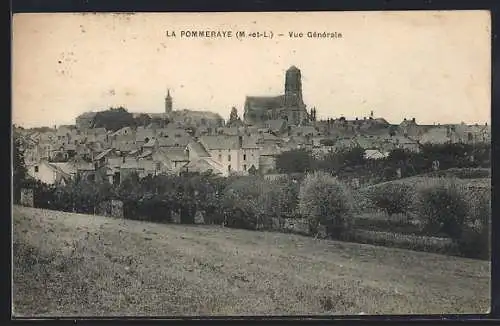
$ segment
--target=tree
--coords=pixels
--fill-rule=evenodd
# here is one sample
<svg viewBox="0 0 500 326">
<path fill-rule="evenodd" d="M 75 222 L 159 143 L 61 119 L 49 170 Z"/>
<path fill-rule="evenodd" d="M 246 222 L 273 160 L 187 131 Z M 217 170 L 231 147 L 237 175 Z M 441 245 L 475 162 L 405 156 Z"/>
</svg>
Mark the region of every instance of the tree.
<svg viewBox="0 0 500 326">
<path fill-rule="evenodd" d="M 115 131 L 128 126 L 134 126 L 136 122 L 132 114 L 128 112 L 124 107 L 120 107 L 118 108 L 110 108 L 109 110 L 97 112 L 94 121 L 94 128 L 106 128 L 104 129 Z"/>
<path fill-rule="evenodd" d="M 311 174 L 307 174 L 300 187 L 299 194 L 299 210 L 302 216 L 308 219 L 312 231 L 317 233 L 321 225 L 325 227 L 327 234 L 335 238 L 343 236 L 349 230 L 352 225 L 353 208 L 354 208 L 352 195 L 344 184 L 330 174 L 323 172 L 315 172 Z"/>
<path fill-rule="evenodd" d="M 249 169 L 248 171 L 250 175 L 257 175 L 258 171 L 253 164 Z"/>
<path fill-rule="evenodd" d="M 314 160 L 308 151 L 302 150 L 292 150 L 290 151 L 284 152 L 277 156 L 276 162 L 276 166 L 277 170 L 281 173 L 301 173 L 312 170 L 314 164 Z"/>
<path fill-rule="evenodd" d="M 27 170 L 25 166 L 24 158 L 24 154 L 21 148 L 21 141 L 19 138 L 15 138 L 13 146 L 13 178 L 14 202 L 17 203 L 20 201 L 21 194 L 21 190 L 26 179 L 27 175 Z"/>
<path fill-rule="evenodd" d="M 148 114 L 141 113 L 138 117 L 135 118 L 135 122 L 136 126 L 146 126 L 150 124 L 152 120 Z"/>
</svg>

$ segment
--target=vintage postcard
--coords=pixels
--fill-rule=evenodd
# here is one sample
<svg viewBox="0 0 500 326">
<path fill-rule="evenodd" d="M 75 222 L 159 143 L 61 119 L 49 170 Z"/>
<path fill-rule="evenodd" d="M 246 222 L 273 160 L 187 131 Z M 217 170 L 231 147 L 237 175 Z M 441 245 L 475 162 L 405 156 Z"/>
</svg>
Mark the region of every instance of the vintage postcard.
<svg viewBox="0 0 500 326">
<path fill-rule="evenodd" d="M 280 315 L 483 314 L 490 310 L 491 140 L 491 23 L 489 11 L 355 11 L 349 12 L 201 13 L 100 13 L 16 14 L 13 18 L 13 251 L 12 312 L 14 317 L 131 316 L 259 316 Z"/>
</svg>

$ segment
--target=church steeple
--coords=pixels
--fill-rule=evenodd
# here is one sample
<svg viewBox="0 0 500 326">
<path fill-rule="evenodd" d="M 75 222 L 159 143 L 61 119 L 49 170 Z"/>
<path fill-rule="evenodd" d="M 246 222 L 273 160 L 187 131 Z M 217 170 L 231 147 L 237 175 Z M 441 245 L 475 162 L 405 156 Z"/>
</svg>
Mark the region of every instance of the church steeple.
<svg viewBox="0 0 500 326">
<path fill-rule="evenodd" d="M 165 98 L 165 113 L 171 113 L 173 108 L 173 103 L 172 98 L 170 94 L 170 90 L 168 88 L 167 90 L 167 94 Z"/>
<path fill-rule="evenodd" d="M 288 107 L 295 107 L 299 106 L 299 107 L 303 106 L 302 92 L 301 73 L 300 69 L 295 66 L 291 66 L 285 73 L 285 105 Z"/>
</svg>

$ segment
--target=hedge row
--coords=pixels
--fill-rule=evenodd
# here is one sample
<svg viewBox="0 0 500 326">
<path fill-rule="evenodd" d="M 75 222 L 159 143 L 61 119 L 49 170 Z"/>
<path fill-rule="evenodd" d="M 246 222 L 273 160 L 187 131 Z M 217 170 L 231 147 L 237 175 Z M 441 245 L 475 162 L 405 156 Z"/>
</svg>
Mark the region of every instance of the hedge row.
<svg viewBox="0 0 500 326">
<path fill-rule="evenodd" d="M 276 230 L 275 221 L 292 218 L 304 220 L 309 224 L 309 234 L 317 236 L 321 232 L 326 232 L 326 236 L 337 239 L 352 239 L 353 230 L 361 224 L 356 222 L 356 216 L 364 205 L 384 210 L 389 214 L 403 214 L 419 216 L 422 227 L 416 234 L 435 235 L 446 234 L 462 254 L 469 257 L 488 259 L 490 253 L 489 236 L 490 230 L 491 200 L 486 191 L 480 195 L 452 179 L 446 178 L 413 187 L 399 183 L 389 183 L 361 191 L 355 191 L 327 172 L 312 172 L 299 179 L 288 176 L 270 180 L 255 176 L 224 178 L 203 175 L 150 177 L 139 180 L 136 175 L 125 179 L 119 187 L 82 181 L 71 183 L 63 187 L 51 187 L 38 183 L 34 185 L 36 202 L 34 206 L 52 209 L 94 214 L 98 203 L 111 199 L 119 199 L 123 202 L 124 218 L 170 223 L 175 216 L 180 216 L 180 223 L 193 224 L 196 212 L 203 212 L 205 224 L 223 224 L 229 227 L 257 230 Z M 396 231 L 394 223 L 386 223 L 383 227 L 374 223 L 374 230 Z M 405 229 L 405 225 L 397 225 L 398 229 Z"/>
</svg>

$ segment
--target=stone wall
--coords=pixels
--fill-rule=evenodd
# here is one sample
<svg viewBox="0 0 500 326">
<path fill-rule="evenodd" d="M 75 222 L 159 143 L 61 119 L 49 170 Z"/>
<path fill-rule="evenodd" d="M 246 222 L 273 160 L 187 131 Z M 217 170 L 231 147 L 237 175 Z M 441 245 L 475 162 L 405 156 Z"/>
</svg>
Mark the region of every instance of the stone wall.
<svg viewBox="0 0 500 326">
<path fill-rule="evenodd" d="M 21 196 L 20 201 L 21 205 L 30 207 L 34 207 L 34 198 L 33 189 L 28 188 L 25 188 L 21 189 Z"/>
</svg>

